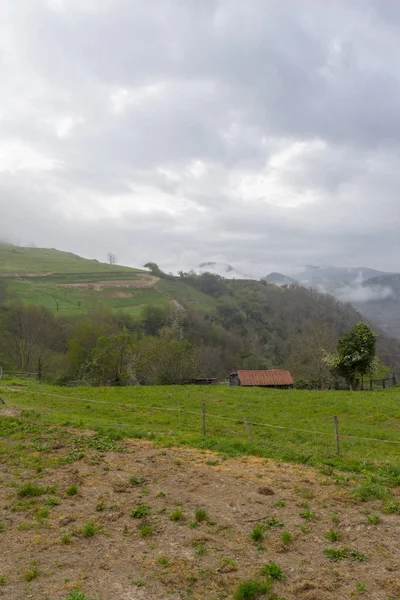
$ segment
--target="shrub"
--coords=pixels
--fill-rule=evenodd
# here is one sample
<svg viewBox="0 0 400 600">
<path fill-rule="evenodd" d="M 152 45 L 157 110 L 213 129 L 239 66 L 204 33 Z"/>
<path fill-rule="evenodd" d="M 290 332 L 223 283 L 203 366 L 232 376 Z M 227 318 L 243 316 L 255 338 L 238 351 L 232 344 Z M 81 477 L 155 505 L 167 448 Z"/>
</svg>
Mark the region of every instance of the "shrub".
<svg viewBox="0 0 400 600">
<path fill-rule="evenodd" d="M 332 542 L 340 541 L 342 537 L 341 533 L 335 530 L 330 530 L 326 532 L 325 537 L 328 540 Z"/>
<path fill-rule="evenodd" d="M 60 499 L 56 496 L 50 496 L 45 500 L 44 504 L 47 506 L 53 507 L 59 505 L 60 503 Z"/>
<path fill-rule="evenodd" d="M 21 498 L 26 497 L 36 497 L 42 495 L 46 493 L 46 489 L 39 486 L 33 483 L 29 482 L 19 488 L 18 492 L 18 496 Z"/>
<path fill-rule="evenodd" d="M 282 581 L 285 577 L 285 576 L 280 566 L 273 562 L 270 562 L 263 566 L 260 572 L 264 575 L 269 578 L 278 580 Z"/>
<path fill-rule="evenodd" d="M 339 548 L 329 548 L 324 550 L 324 553 L 331 562 L 338 562 L 346 558 L 347 554 L 347 548 L 343 547 Z"/>
<path fill-rule="evenodd" d="M 255 542 L 259 542 L 263 541 L 264 537 L 264 530 L 262 526 L 258 524 L 253 529 L 250 536 L 253 541 Z"/>
<path fill-rule="evenodd" d="M 70 497 L 77 495 L 79 490 L 78 486 L 75 484 L 70 485 L 65 491 L 66 495 Z"/>
<path fill-rule="evenodd" d="M 142 537 L 146 537 L 150 536 L 153 532 L 153 528 L 151 525 L 147 524 L 144 524 L 139 527 L 139 532 Z"/>
<path fill-rule="evenodd" d="M 77 590 L 73 590 L 68 596 L 63 598 L 63 600 L 91 600 L 81 592 Z"/>
<path fill-rule="evenodd" d="M 206 509 L 202 508 L 197 508 L 195 512 L 195 519 L 197 522 L 201 522 L 207 520 L 208 518 L 208 514 Z"/>
<path fill-rule="evenodd" d="M 255 580 L 249 580 L 241 583 L 238 587 L 233 600 L 256 600 L 263 597 L 270 592 L 271 586 L 268 582 L 262 582 Z"/>
<path fill-rule="evenodd" d="M 82 529 L 82 533 L 84 537 L 93 537 L 98 531 L 98 527 L 92 522 L 88 522 L 88 523 L 84 525 Z"/>
<path fill-rule="evenodd" d="M 150 510 L 150 506 L 147 504 L 141 504 L 130 512 L 130 516 L 133 518 L 142 518 L 148 516 Z"/>
<path fill-rule="evenodd" d="M 288 546 L 293 542 L 293 538 L 292 534 L 288 531 L 284 531 L 281 535 L 281 539 L 282 543 L 286 546 Z"/>
<path fill-rule="evenodd" d="M 180 521 L 184 519 L 184 514 L 183 509 L 180 508 L 174 511 L 169 515 L 169 519 L 172 521 Z"/>
<path fill-rule="evenodd" d="M 28 583 L 29 582 L 38 577 L 40 573 L 40 572 L 37 567 L 35 562 L 34 560 L 31 564 L 31 569 L 26 572 L 25 575 L 25 579 Z"/>
</svg>

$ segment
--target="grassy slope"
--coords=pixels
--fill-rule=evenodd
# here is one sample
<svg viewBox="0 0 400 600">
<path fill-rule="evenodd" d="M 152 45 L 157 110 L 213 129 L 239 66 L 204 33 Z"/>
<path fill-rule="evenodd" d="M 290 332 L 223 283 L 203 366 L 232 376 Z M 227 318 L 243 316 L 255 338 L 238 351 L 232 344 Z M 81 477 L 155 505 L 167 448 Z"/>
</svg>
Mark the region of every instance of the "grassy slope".
<svg viewBox="0 0 400 600">
<path fill-rule="evenodd" d="M 385 443 L 343 437 L 341 441 L 341 458 L 336 457 L 333 430 L 333 415 L 338 415 L 341 435 L 363 438 L 375 438 L 399 442 L 400 412 L 400 389 L 369 393 L 333 392 L 287 391 L 238 388 L 223 386 L 194 386 L 103 388 L 63 388 L 24 382 L 24 387 L 16 387 L 3 381 L 0 387 L 0 394 L 8 405 L 37 409 L 50 422 L 85 427 L 111 429 L 129 437 L 152 436 L 161 443 L 184 444 L 212 449 L 232 455 L 251 454 L 317 464 L 330 464 L 353 470 L 379 472 L 382 465 L 392 464 L 400 484 L 400 469 L 398 465 L 400 446 L 395 443 Z M 203 437 L 201 431 L 201 409 L 204 401 L 207 409 L 207 437 Z M 256 425 L 252 422 L 281 426 L 287 429 Z M 246 428 L 244 416 L 249 424 Z"/>
<path fill-rule="evenodd" d="M 89 260 L 67 252 L 63 252 L 55 249 L 31 248 L 0 244 L 0 272 L 5 273 L 44 273 L 52 272 L 61 273 L 92 273 L 129 272 L 136 272 L 137 269 L 102 263 L 96 260 Z"/>
<path fill-rule="evenodd" d="M 80 315 L 88 311 L 96 302 L 115 310 L 124 310 L 136 315 L 141 313 L 144 306 L 154 303 L 161 303 L 168 299 L 174 299 L 180 302 L 196 304 L 205 310 L 212 310 L 216 302 L 210 297 L 179 281 L 159 280 L 153 288 L 126 288 L 122 282 L 120 287 L 110 282 L 110 288 L 104 287 L 100 290 L 72 288 L 65 284 L 80 283 L 94 284 L 99 281 L 136 281 L 142 279 L 147 272 L 137 269 L 102 263 L 82 258 L 72 254 L 52 249 L 25 248 L 0 244 L 0 273 L 7 273 L 8 291 L 26 304 L 42 305 L 56 312 L 57 305 L 60 314 Z M 31 272 L 40 276 L 26 277 Z"/>
</svg>

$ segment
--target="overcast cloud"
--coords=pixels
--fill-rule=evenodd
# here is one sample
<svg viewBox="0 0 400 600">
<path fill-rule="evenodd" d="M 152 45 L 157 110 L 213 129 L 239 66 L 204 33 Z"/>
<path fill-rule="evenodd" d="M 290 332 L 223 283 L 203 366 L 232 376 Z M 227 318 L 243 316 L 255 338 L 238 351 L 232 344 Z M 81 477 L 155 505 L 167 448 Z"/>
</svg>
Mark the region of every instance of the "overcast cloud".
<svg viewBox="0 0 400 600">
<path fill-rule="evenodd" d="M 108 251 L 114 252 L 121 263 L 138 266 L 152 259 L 168 270 L 187 269 L 205 261 L 228 262 L 243 272 L 261 276 L 272 270 L 287 271 L 304 264 L 363 265 L 390 271 L 400 270 L 397 259 L 400 247 L 400 4 L 392 0 L 247 0 L 1 0 L 0 9 L 0 238 L 26 245 L 49 246 L 104 260 Z"/>
</svg>

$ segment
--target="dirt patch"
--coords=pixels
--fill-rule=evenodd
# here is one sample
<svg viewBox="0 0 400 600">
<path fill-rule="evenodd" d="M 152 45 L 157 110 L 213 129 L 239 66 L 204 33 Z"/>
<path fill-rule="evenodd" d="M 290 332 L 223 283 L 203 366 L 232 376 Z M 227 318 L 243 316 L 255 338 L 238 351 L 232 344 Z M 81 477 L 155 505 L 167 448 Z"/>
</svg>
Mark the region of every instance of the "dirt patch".
<svg viewBox="0 0 400 600">
<path fill-rule="evenodd" d="M 11 407 L 6 406 L 8 405 L 3 405 L 1 402 L 1 397 L 0 400 L 0 417 L 3 416 L 9 416 L 13 417 L 18 416 L 21 414 L 22 410 L 17 408 Z"/>
<path fill-rule="evenodd" d="M 124 280 L 112 280 L 92 282 L 73 283 L 67 284 L 62 284 L 63 286 L 78 289 L 100 291 L 104 289 L 117 288 L 149 288 L 154 287 L 159 280 L 159 278 L 151 275 L 143 274 L 140 279 Z"/>
<path fill-rule="evenodd" d="M 398 515 L 381 514 L 378 524 L 370 524 L 366 514 L 380 512 L 381 502 L 353 503 L 349 490 L 313 469 L 255 458 L 234 460 L 190 449 L 162 449 L 142 440 L 126 443 L 124 453 L 89 450 L 76 462 L 38 472 L 35 468 L 16 471 L 13 462 L 0 462 L 0 522 L 4 523 L 4 531 L 0 532 L 0 575 L 7 579 L 0 587 L 0 596 L 12 600 L 25 598 L 61 600 L 77 587 L 93 600 L 167 600 L 204 600 L 231 598 L 239 582 L 249 578 L 262 579 L 260 568 L 267 563 L 275 561 L 282 569 L 286 579 L 274 583 L 275 594 L 288 600 L 344 600 L 356 597 L 384 600 L 399 593 L 400 524 Z M 57 486 L 57 491 L 24 502 L 17 497 L 17 488 L 26 481 L 34 481 L 42 487 Z M 325 548 L 347 548 L 345 559 L 332 563 L 324 554 Z M 46 453 L 53 458 L 65 456 L 66 448 L 53 439 Z M 250 534 L 257 523 L 265 524 L 264 539 L 253 542 Z M 342 540 L 332 543 L 324 537 L 333 528 L 340 534 Z M 87 523 L 93 523 L 95 534 L 86 536 L 82 533 Z M 286 545 L 282 540 L 282 531 L 291 532 L 292 541 Z M 73 484 L 78 486 L 78 494 L 69 497 L 66 490 Z M 50 496 L 59 498 L 59 504 L 49 507 L 45 500 Z M 206 510 L 206 516 L 196 520 L 195 512 L 200 506 Z M 30 581 L 25 580 L 35 567 L 39 573 Z M 349 554 L 355 550 L 359 553 L 356 559 Z M 48 507 L 48 515 L 39 512 Z"/>
</svg>

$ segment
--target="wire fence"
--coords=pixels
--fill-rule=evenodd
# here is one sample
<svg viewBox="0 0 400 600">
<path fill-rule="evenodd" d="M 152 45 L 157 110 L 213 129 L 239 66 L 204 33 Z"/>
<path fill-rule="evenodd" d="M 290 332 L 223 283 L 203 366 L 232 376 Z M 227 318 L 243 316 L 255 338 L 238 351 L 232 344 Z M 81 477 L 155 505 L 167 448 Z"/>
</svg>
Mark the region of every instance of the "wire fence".
<svg viewBox="0 0 400 600">
<path fill-rule="evenodd" d="M 305 462 L 308 456 L 317 459 L 336 459 L 352 461 L 380 463 L 398 461 L 400 457 L 400 430 L 387 427 L 377 430 L 378 435 L 367 435 L 375 430 L 373 426 L 365 431 L 366 435 L 358 435 L 357 430 L 368 425 L 368 419 L 349 425 L 349 419 L 336 415 L 318 418 L 318 422 L 305 422 L 305 426 L 283 423 L 283 414 L 278 422 L 256 419 L 244 406 L 237 407 L 229 414 L 219 413 L 215 405 L 204 402 L 191 407 L 185 406 L 176 398 L 169 396 L 164 403 L 144 402 L 117 402 L 113 399 L 103 400 L 62 393 L 47 392 L 37 388 L 31 390 L 3 384 L 1 389 L 10 402 L 21 394 L 30 394 L 30 399 L 21 403 L 27 408 L 34 408 L 50 420 L 62 421 L 66 424 L 90 428 L 119 429 L 125 437 L 169 438 L 172 443 L 193 443 L 197 446 L 219 450 L 225 449 L 239 453 L 286 458 L 296 456 Z"/>
</svg>

